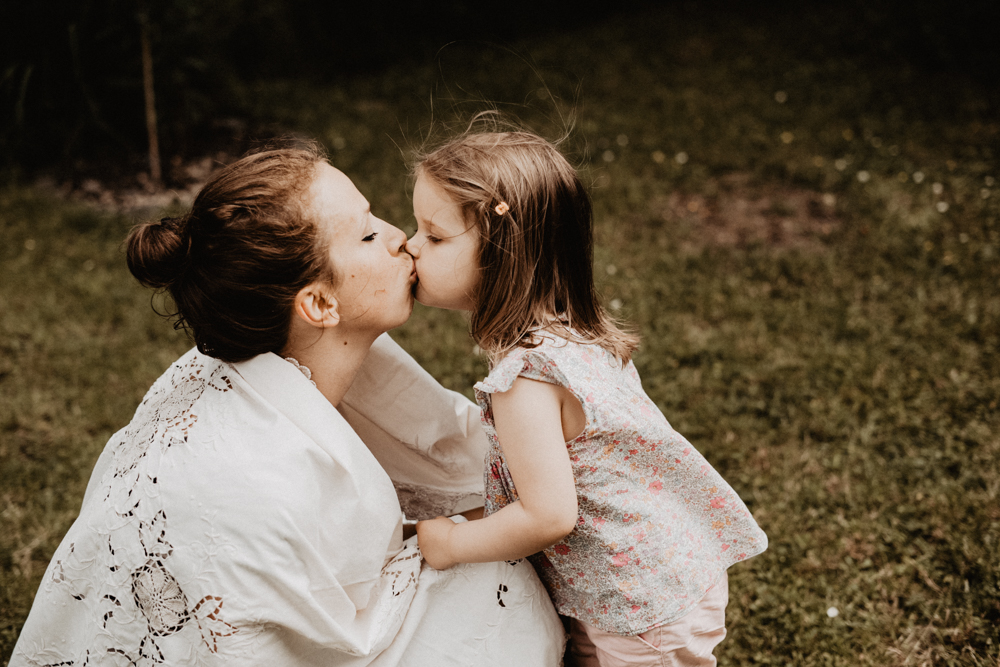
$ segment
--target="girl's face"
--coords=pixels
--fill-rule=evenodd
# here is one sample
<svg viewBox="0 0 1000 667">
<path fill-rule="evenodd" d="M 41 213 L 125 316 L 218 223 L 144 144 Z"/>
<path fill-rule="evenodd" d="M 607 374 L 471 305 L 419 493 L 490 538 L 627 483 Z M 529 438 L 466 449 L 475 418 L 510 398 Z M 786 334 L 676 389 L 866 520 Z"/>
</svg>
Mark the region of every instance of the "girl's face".
<svg viewBox="0 0 1000 667">
<path fill-rule="evenodd" d="M 417 231 L 406 245 L 406 250 L 414 257 L 418 280 L 415 292 L 416 299 L 424 305 L 455 310 L 471 310 L 474 305 L 474 296 L 479 283 L 479 269 L 477 257 L 479 235 L 474 227 L 468 225 L 458 205 L 432 180 L 421 174 L 416 179 L 413 196 L 414 215 L 417 222 Z"/>
</svg>

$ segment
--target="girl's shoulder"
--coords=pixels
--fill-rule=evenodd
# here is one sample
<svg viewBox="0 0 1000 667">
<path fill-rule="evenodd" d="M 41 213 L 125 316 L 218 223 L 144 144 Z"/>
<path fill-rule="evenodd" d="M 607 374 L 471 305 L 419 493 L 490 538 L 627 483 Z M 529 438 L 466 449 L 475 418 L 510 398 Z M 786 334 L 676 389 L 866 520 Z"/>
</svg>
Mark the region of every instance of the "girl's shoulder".
<svg viewBox="0 0 1000 667">
<path fill-rule="evenodd" d="M 499 393 L 507 391 L 518 377 L 525 377 L 544 381 L 565 386 L 567 382 L 565 375 L 560 368 L 567 346 L 567 341 L 543 336 L 536 347 L 516 347 L 506 353 L 504 357 L 491 364 L 490 371 L 486 378 L 474 386 L 477 393 Z"/>
<path fill-rule="evenodd" d="M 503 358 L 492 364 L 490 372 L 485 379 L 475 385 L 476 393 L 500 393 L 508 390 L 517 377 L 525 377 L 566 387 L 570 386 L 572 378 L 581 374 L 591 375 L 592 366 L 621 365 L 600 346 L 568 340 L 552 334 L 537 335 L 534 347 L 517 347 L 508 352 Z"/>
</svg>

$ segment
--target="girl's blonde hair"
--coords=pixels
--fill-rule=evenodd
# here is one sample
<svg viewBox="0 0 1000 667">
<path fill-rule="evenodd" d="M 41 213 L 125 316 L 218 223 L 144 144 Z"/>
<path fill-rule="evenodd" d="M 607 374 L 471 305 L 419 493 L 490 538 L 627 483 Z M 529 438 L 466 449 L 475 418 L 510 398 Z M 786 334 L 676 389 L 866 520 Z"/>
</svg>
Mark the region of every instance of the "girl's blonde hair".
<svg viewBox="0 0 1000 667">
<path fill-rule="evenodd" d="M 472 337 L 494 362 L 515 347 L 535 347 L 541 342 L 535 334 L 545 330 L 574 341 L 597 344 L 626 364 L 638 345 L 638 337 L 623 330 L 600 305 L 594 285 L 592 263 L 592 209 L 590 200 L 575 170 L 555 146 L 539 136 L 525 132 L 484 132 L 471 129 L 440 147 L 417 157 L 415 172 L 439 185 L 461 209 L 468 223 L 476 228 L 479 238 L 478 254 L 480 278 L 470 322 Z"/>
</svg>

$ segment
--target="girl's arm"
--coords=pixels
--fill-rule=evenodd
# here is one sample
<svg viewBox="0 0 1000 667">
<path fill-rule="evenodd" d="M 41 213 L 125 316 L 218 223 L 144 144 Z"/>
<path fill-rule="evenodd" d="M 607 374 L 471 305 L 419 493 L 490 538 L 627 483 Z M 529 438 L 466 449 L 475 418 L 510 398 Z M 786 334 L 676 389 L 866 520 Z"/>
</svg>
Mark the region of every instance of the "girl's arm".
<svg viewBox="0 0 1000 667">
<path fill-rule="evenodd" d="M 513 560 L 533 554 L 555 543 L 571 532 L 576 525 L 578 508 L 575 485 L 565 439 L 563 414 L 567 401 L 572 401 L 571 412 L 582 412 L 579 402 L 564 388 L 549 383 L 518 377 L 507 392 L 492 394 L 493 418 L 502 450 L 520 499 L 485 519 L 456 524 L 444 516 L 417 524 L 419 544 L 426 561 L 437 569 L 445 569 L 457 563 Z"/>
</svg>

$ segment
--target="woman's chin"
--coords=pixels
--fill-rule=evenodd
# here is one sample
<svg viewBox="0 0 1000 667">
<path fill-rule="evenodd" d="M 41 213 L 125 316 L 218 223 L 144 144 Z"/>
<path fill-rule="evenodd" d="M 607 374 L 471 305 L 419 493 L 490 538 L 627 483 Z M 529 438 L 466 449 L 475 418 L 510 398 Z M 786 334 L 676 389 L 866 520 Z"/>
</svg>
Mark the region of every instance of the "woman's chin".
<svg viewBox="0 0 1000 667">
<path fill-rule="evenodd" d="M 405 314 L 396 322 L 387 328 L 387 330 L 391 330 L 403 325 L 407 322 L 411 315 L 413 309 L 414 299 L 411 297 L 408 302 L 408 306 L 405 310 Z"/>
</svg>

